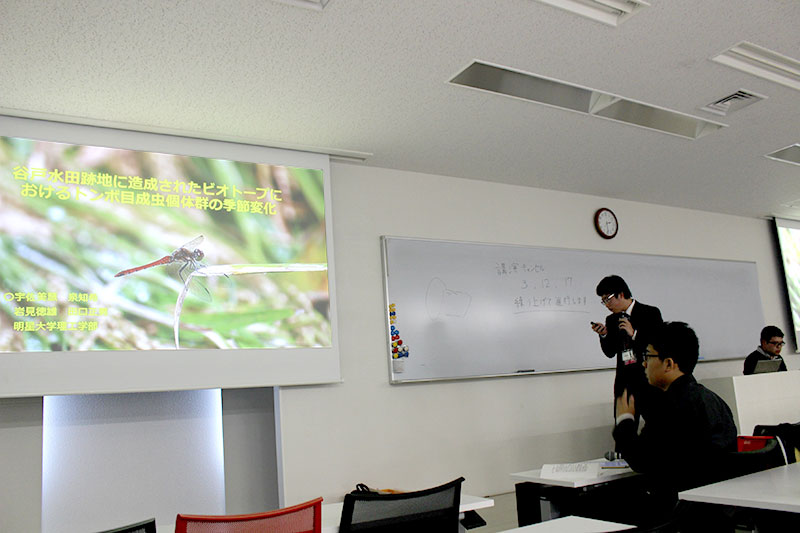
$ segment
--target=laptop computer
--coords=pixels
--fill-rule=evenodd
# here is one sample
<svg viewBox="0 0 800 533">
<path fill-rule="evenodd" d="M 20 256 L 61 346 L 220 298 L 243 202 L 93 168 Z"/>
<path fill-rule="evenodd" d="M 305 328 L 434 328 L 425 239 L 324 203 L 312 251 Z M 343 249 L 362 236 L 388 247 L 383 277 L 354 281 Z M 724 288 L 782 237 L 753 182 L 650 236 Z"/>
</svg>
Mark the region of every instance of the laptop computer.
<svg viewBox="0 0 800 533">
<path fill-rule="evenodd" d="M 773 359 L 771 360 L 759 360 L 756 364 L 754 371 L 754 374 L 777 372 L 781 366 L 782 360 L 778 359 Z"/>
</svg>

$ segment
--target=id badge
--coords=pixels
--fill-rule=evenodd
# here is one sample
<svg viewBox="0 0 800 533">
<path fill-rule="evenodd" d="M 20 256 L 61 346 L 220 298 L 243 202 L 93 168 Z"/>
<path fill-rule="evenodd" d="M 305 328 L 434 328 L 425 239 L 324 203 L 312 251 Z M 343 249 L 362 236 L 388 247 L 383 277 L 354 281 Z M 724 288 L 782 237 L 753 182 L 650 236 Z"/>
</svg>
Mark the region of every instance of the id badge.
<svg viewBox="0 0 800 533">
<path fill-rule="evenodd" d="M 636 357 L 632 349 L 629 348 L 621 352 L 621 357 L 624 365 L 628 365 L 636 363 Z"/>
</svg>

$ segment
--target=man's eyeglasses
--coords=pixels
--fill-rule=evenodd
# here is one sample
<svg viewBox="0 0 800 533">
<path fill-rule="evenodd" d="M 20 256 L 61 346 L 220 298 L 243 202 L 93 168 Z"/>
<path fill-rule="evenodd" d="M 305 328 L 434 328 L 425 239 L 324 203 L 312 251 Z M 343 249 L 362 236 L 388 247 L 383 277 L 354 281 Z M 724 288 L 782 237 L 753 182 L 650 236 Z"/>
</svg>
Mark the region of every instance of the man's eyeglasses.
<svg viewBox="0 0 800 533">
<path fill-rule="evenodd" d="M 601 304 L 603 305 L 607 305 L 614 297 L 614 295 L 608 295 L 601 298 Z"/>
<path fill-rule="evenodd" d="M 782 341 L 768 341 L 765 343 L 773 345 L 776 347 L 783 347 L 786 343 Z"/>
</svg>

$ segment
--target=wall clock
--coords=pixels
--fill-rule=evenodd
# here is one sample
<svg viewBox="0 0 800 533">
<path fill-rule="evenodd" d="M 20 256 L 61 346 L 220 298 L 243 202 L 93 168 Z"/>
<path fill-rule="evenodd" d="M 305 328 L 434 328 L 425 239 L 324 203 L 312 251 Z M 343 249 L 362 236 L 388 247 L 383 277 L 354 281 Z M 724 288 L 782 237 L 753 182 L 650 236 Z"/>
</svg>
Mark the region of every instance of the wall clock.
<svg viewBox="0 0 800 533">
<path fill-rule="evenodd" d="M 617 234 L 619 227 L 618 221 L 616 215 L 609 208 L 600 208 L 595 212 L 594 220 L 595 228 L 601 237 L 608 239 L 614 238 Z"/>
</svg>

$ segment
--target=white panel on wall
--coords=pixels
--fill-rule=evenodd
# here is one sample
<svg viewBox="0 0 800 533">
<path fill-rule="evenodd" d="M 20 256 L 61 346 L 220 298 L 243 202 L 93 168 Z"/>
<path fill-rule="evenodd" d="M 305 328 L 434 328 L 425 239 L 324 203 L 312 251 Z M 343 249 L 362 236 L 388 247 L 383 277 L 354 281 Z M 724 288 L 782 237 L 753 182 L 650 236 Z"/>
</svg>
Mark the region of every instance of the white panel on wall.
<svg viewBox="0 0 800 533">
<path fill-rule="evenodd" d="M 226 514 L 245 514 L 279 508 L 274 398 L 273 388 L 256 388 L 254 389 L 228 389 L 222 391 L 223 413 L 223 435 L 224 433 Z"/>
<path fill-rule="evenodd" d="M 225 499 L 221 400 L 220 389 L 209 390 L 105 395 L 49 396 L 44 399 L 42 463 L 42 532 L 64 533 L 100 530 L 154 517 L 160 529 L 174 524 L 176 513 L 205 514 L 225 514 Z"/>
<path fill-rule="evenodd" d="M 0 531 L 6 532 L 19 531 L 40 531 L 41 486 L 42 434 L 42 398 L 0 399 L 0 479 L 5 480 L 0 486 Z"/>
</svg>

